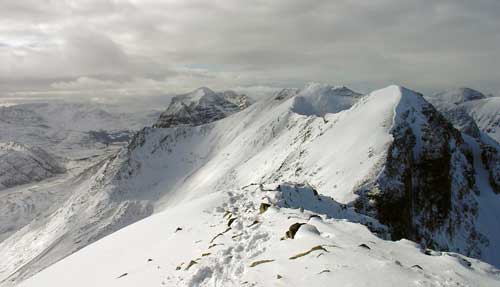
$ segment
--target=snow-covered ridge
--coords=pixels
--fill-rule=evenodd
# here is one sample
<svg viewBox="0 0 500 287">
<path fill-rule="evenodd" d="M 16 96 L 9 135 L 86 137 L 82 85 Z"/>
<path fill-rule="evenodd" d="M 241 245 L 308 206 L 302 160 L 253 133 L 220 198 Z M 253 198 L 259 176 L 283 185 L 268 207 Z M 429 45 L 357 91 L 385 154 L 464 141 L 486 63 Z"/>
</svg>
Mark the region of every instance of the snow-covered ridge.
<svg viewBox="0 0 500 287">
<path fill-rule="evenodd" d="M 70 253 L 153 213 L 152 217 L 119 231 L 66 259 L 34 277 L 27 286 L 67 280 L 83 285 L 136 286 L 142 284 L 163 284 L 169 286 L 238 286 L 245 284 L 273 285 L 271 278 L 286 285 L 320 285 L 335 282 L 352 282 L 360 273 L 376 270 L 361 283 L 376 282 L 382 273 L 395 278 L 394 284 L 405 284 L 410 276 L 414 282 L 430 285 L 445 281 L 466 285 L 476 281 L 489 285 L 498 282 L 498 270 L 486 264 L 452 253 L 424 252 L 408 241 L 390 242 L 380 239 L 400 231 L 398 221 L 385 212 L 389 210 L 369 203 L 391 202 L 391 196 L 414 194 L 417 201 L 402 201 L 392 210 L 417 214 L 402 219 L 420 232 L 396 233 L 395 238 L 408 236 L 425 246 L 455 250 L 495 263 L 499 249 L 494 242 L 499 242 L 498 223 L 491 219 L 497 214 L 483 202 L 499 203 L 489 184 L 481 159 L 481 142 L 465 137 L 456 130 L 419 94 L 395 85 L 363 96 L 329 93 L 306 93 L 293 89 L 282 90 L 273 97 L 221 118 L 208 117 L 194 126 L 183 122 L 164 128 L 146 128 L 135 135 L 128 147 L 99 165 L 90 178 L 77 187 L 82 189 L 54 214 L 0 245 L 0 257 L 12 259 L 0 265 L 0 279 L 20 280 Z M 346 98 L 337 108 L 306 114 L 300 112 L 300 97 L 314 100 L 301 102 L 308 106 L 318 98 L 328 100 Z M 297 238 L 280 240 L 294 223 L 299 223 Z M 442 162 L 445 168 L 427 170 L 427 160 Z M 431 186 L 443 179 L 446 184 L 427 196 Z M 118 246 L 127 246 L 129 253 L 109 251 Z M 203 89 L 194 100 L 198 104 L 207 91 Z M 18 249 L 30 255 L 18 260 Z M 453 223 L 451 235 L 445 232 L 449 222 Z M 368 226 L 382 238 L 376 237 L 361 224 Z M 88 264 L 90 258 L 103 264 Z M 355 265 L 356 262 L 372 262 L 367 265 Z M 460 275 L 448 274 L 444 270 L 452 270 Z M 415 183 L 407 188 L 408 177 Z M 470 173 L 477 174 L 473 185 Z M 48 235 L 41 239 L 34 239 L 39 234 Z M 471 239 L 473 233 L 482 235 Z M 66 275 L 62 270 L 73 270 Z"/>
</svg>

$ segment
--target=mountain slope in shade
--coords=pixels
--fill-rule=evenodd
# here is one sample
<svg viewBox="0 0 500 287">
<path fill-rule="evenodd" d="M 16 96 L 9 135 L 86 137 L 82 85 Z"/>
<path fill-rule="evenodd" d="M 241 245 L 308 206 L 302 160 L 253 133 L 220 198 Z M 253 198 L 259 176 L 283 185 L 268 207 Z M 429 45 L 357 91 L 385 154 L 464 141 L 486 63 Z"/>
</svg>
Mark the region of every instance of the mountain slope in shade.
<svg viewBox="0 0 500 287">
<path fill-rule="evenodd" d="M 51 155 L 41 148 L 29 146 L 14 142 L 0 142 L 0 190 L 22 184 L 39 181 L 62 173 L 66 170 L 60 164 L 58 159 Z"/>
</svg>

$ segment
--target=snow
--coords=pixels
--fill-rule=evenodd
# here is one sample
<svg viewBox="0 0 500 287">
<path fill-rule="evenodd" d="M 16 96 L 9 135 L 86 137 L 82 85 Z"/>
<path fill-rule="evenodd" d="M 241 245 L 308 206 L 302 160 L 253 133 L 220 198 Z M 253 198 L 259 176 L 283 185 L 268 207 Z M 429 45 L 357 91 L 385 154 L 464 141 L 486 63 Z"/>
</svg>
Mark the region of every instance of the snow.
<svg viewBox="0 0 500 287">
<path fill-rule="evenodd" d="M 355 212 L 351 204 L 359 197 L 353 191 L 378 176 L 383 169 L 387 151 L 393 140 L 392 129 L 404 119 L 400 115 L 409 112 L 419 116 L 423 103 L 422 96 L 399 86 L 391 86 L 363 97 L 338 92 L 340 88 L 312 84 L 301 90 L 289 89 L 222 119 L 204 125 L 163 128 L 146 128 L 137 134 L 128 148 L 96 158 L 89 158 L 85 170 L 71 185 L 72 189 L 36 221 L 15 232 L 0 244 L 0 278 L 5 286 L 13 285 L 55 262 L 61 260 L 19 286 L 269 286 L 331 286 L 332 282 L 341 286 L 437 286 L 441 285 L 498 286 L 500 277 L 498 269 L 480 261 L 452 253 L 433 252 L 428 256 L 415 244 L 405 240 L 394 242 L 381 239 L 371 232 L 384 233 L 385 228 L 374 219 Z M 482 231 L 495 226 L 491 208 L 499 202 L 491 195 L 484 194 L 484 200 L 493 200 L 480 217 Z M 293 239 L 282 239 L 293 223 L 304 223 Z M 418 135 L 421 119 L 417 117 L 410 128 Z M 198 101 L 209 91 L 201 89 L 196 92 Z M 261 214 L 259 206 L 264 202 L 272 205 Z M 488 235 L 499 238 L 495 232 L 489 231 Z M 64 190 L 62 182 L 55 190 Z"/>
<path fill-rule="evenodd" d="M 492 97 L 484 99 L 465 103 L 464 106 L 477 123 L 480 128 L 499 143 L 500 143 L 500 97 Z"/>
<path fill-rule="evenodd" d="M 51 155 L 41 148 L 33 147 L 14 142 L 0 142 L 0 190 L 17 185 L 38 181 L 51 177 L 64 172 L 64 168 L 59 163 L 55 156 Z"/>
<path fill-rule="evenodd" d="M 22 102 L 15 105 L 0 106 L 0 138 L 1 142 L 12 141 L 32 146 L 42 147 L 48 151 L 61 156 L 72 158 L 85 157 L 89 153 L 97 154 L 109 144 L 125 144 L 120 138 L 112 139 L 115 135 L 126 133 L 125 143 L 131 133 L 147 125 L 151 125 L 157 118 L 159 114 L 152 111 L 129 112 L 126 107 L 93 103 L 68 102 L 57 100 L 48 100 L 46 101 L 37 101 L 30 103 Z M 96 137 L 96 133 L 108 132 L 111 138 Z"/>
<path fill-rule="evenodd" d="M 485 99 L 486 97 L 485 95 L 473 89 L 465 87 L 461 87 L 463 88 L 458 88 L 446 91 L 446 92 L 436 94 L 434 97 L 438 98 L 442 101 L 449 103 L 455 104 L 456 105 L 471 101 Z"/>
<path fill-rule="evenodd" d="M 315 83 L 310 83 L 304 88 L 300 90 L 295 98 L 294 97 L 293 111 L 299 114 L 310 116 L 310 115 L 323 116 L 328 113 L 336 113 L 349 108 L 361 97 L 361 95 L 352 91 L 345 87 L 335 87 L 323 84 Z"/>
<path fill-rule="evenodd" d="M 487 172 L 481 159 L 481 152 L 478 141 L 468 136 L 463 136 L 472 149 L 474 158 L 474 164 L 476 172 L 475 177 L 480 193 L 477 197 L 480 206 L 479 215 L 476 224 L 478 230 L 489 238 L 500 238 L 500 215 L 498 212 L 498 208 L 500 200 L 500 194 L 495 194 L 489 183 L 489 177 Z M 489 240 L 489 245 L 484 252 L 484 260 L 496 266 L 500 266 L 500 241 L 496 240 Z"/>
<path fill-rule="evenodd" d="M 257 206 L 260 197 L 274 197 L 274 191 L 261 191 L 257 185 L 246 189 L 215 194 L 210 193 L 152 216 L 117 232 L 64 259 L 18 286 L 110 286 L 324 286 L 329 286 L 333 283 L 342 286 L 438 286 L 442 284 L 464 286 L 498 286 L 500 274 L 497 269 L 479 261 L 451 253 L 424 254 L 415 244 L 404 240 L 396 242 L 385 241 L 375 236 L 363 225 L 323 216 L 310 218 L 310 211 L 285 208 L 271 208 L 260 215 Z M 296 222 L 308 223 L 300 228 L 294 239 L 281 239 L 289 226 Z M 227 226 L 230 218 L 234 218 L 230 230 Z"/>
<path fill-rule="evenodd" d="M 478 128 L 487 134 L 498 142 L 500 142 L 500 97 L 488 96 L 469 88 L 461 88 L 434 95 L 428 98 L 438 109 L 448 115 L 456 118 L 454 123 L 457 128 L 463 131 L 463 125 L 477 125 Z M 470 119 L 466 118 L 466 115 L 473 119 L 474 123 L 472 124 Z"/>
</svg>

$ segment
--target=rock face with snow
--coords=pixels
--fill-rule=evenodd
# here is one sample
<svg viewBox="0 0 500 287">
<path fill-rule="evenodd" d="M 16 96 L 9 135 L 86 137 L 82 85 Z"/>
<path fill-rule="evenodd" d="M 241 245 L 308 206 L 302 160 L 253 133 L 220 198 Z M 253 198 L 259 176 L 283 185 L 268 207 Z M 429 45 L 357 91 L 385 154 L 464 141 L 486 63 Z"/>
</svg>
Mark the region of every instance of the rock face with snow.
<svg viewBox="0 0 500 287">
<path fill-rule="evenodd" d="M 250 102 L 248 98 L 243 95 L 239 95 L 231 91 L 217 93 L 207 88 L 201 88 L 191 93 L 174 97 L 166 111 L 161 114 L 154 127 L 165 128 L 176 126 L 195 126 L 222 119 L 249 106 Z"/>
<path fill-rule="evenodd" d="M 500 151 L 498 146 L 500 127 L 500 97 L 489 97 L 477 91 L 467 88 L 462 88 L 442 93 L 437 94 L 428 98 L 443 115 L 453 124 L 455 128 L 476 139 L 482 147 L 481 157 L 484 164 L 489 175 L 491 185 L 496 193 L 500 193 Z"/>
<path fill-rule="evenodd" d="M 0 190 L 6 188 L 18 185 L 42 180 L 64 172 L 64 168 L 59 164 L 57 159 L 41 148 L 33 147 L 14 142 L 6 142 L 4 143 L 0 143 Z"/>
<path fill-rule="evenodd" d="M 489 245 L 488 239 L 476 230 L 475 223 L 479 207 L 475 195 L 480 190 L 475 181 L 474 161 L 472 147 L 467 144 L 460 133 L 430 104 L 420 95 L 402 88 L 400 101 L 396 108 L 396 113 L 391 132 L 394 140 L 388 150 L 385 167 L 376 180 L 360 190 L 361 197 L 357 202 L 358 211 L 372 210 L 376 218 L 391 227 L 393 239 L 407 238 L 420 243 L 424 246 L 441 250 L 451 250 L 475 257 L 481 257 L 482 245 Z"/>
<path fill-rule="evenodd" d="M 410 282 L 432 286 L 446 281 L 456 285 L 492 285 L 499 282 L 498 269 L 474 259 L 447 252 L 420 251 L 428 247 L 463 253 L 500 267 L 500 224 L 497 220 L 499 197 L 494 193 L 487 168 L 497 163 L 495 157 L 485 162 L 483 141 L 459 131 L 419 94 L 394 85 L 363 97 L 347 89 L 311 84 L 302 89 L 285 89 L 273 97 L 243 108 L 222 94 L 202 89 L 174 101 L 156 124 L 137 133 L 126 148 L 99 163 L 75 186 L 80 192 L 74 194 L 51 215 L 14 234 L 0 244 L 0 279 L 5 285 L 22 280 L 64 257 L 98 240 L 27 281 L 24 286 L 59 284 L 122 286 L 161 284 L 169 286 L 213 286 L 272 285 L 280 279 L 285 286 L 328 286 L 334 282 L 344 285 L 353 283 L 387 285 L 387 277 L 396 286 Z M 392 242 L 385 240 L 389 237 L 414 239 L 418 244 L 403 240 Z"/>
</svg>

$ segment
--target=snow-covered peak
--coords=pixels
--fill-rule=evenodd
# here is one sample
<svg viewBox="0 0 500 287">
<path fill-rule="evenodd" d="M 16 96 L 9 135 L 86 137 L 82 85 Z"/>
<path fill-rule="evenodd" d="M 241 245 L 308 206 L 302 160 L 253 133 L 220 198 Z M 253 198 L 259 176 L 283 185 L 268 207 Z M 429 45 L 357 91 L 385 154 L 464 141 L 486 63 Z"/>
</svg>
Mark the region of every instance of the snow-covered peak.
<svg viewBox="0 0 500 287">
<path fill-rule="evenodd" d="M 212 90 L 206 87 L 201 87 L 187 94 L 183 95 L 183 101 L 185 102 L 189 101 L 190 102 L 194 102 L 199 101 L 203 98 L 207 99 L 211 99 L 217 96 L 215 92 Z"/>
<path fill-rule="evenodd" d="M 319 116 L 323 116 L 328 113 L 336 113 L 349 108 L 357 102 L 361 95 L 343 86 L 334 86 L 318 83 L 310 83 L 300 90 L 288 90 L 288 93 L 295 92 L 295 96 L 292 109 L 296 113 L 308 116 L 314 115 Z M 282 94 L 285 94 L 284 90 Z"/>
<path fill-rule="evenodd" d="M 250 102 L 245 95 L 239 95 L 232 91 L 216 92 L 204 87 L 202 87 L 190 93 L 181 95 L 174 97 L 166 111 L 161 114 L 159 119 L 154 126 L 161 128 L 166 128 L 174 126 L 194 126 L 209 123 L 224 118 L 249 106 Z"/>
<path fill-rule="evenodd" d="M 476 90 L 465 87 L 461 87 L 463 88 L 458 88 L 450 90 L 434 95 L 434 97 L 442 101 L 454 104 L 460 104 L 471 101 L 484 99 L 488 97 Z"/>
</svg>

